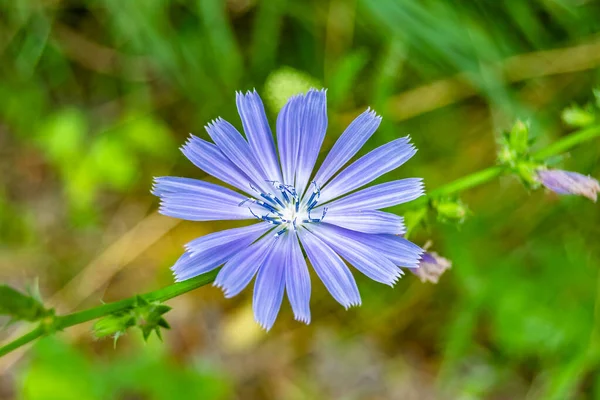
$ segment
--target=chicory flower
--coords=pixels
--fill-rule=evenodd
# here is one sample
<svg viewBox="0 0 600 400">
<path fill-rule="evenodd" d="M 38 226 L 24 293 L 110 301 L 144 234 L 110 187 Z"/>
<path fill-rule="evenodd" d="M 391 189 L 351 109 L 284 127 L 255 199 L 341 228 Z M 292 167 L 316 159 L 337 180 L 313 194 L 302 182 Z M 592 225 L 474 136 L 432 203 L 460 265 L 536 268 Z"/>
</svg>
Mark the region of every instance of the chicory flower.
<svg viewBox="0 0 600 400">
<path fill-rule="evenodd" d="M 192 136 L 182 149 L 185 156 L 200 169 L 235 189 L 189 178 L 165 177 L 156 178 L 153 193 L 161 198 L 160 212 L 165 215 L 192 221 L 227 220 L 252 220 L 258 223 L 206 235 L 187 243 L 185 252 L 172 268 L 178 282 L 216 269 L 223 264 L 213 285 L 222 288 L 226 297 L 232 297 L 241 292 L 255 276 L 253 307 L 255 318 L 264 329 L 268 330 L 273 326 L 286 291 L 296 320 L 310 323 L 311 282 L 304 254 L 333 297 L 346 308 L 361 304 L 361 298 L 349 264 L 373 280 L 392 286 L 403 273 L 400 267 L 417 268 L 423 250 L 399 235 L 405 233 L 403 217 L 380 210 L 416 199 L 424 193 L 422 180 L 418 178 L 401 179 L 363 188 L 379 177 L 399 167 L 414 155 L 416 150 L 407 137 L 399 138 L 379 147 L 345 167 L 377 129 L 382 118 L 367 109 L 351 123 L 336 142 L 318 169 L 313 172 L 327 130 L 326 90 L 310 90 L 290 99 L 277 116 L 275 142 L 259 95 L 255 92 L 237 93 L 237 106 L 246 137 L 228 122 L 218 118 L 205 128 L 214 143 Z"/>
</svg>

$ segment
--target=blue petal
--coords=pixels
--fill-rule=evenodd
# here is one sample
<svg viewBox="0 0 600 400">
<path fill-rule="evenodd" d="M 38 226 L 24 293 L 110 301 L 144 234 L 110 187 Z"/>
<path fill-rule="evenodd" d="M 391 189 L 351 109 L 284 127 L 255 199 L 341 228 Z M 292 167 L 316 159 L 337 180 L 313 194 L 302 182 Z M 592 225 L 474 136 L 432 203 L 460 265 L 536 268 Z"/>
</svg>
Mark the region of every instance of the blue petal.
<svg viewBox="0 0 600 400">
<path fill-rule="evenodd" d="M 291 306 L 296 320 L 309 324 L 311 319 L 310 307 L 311 285 L 309 273 L 306 262 L 299 244 L 296 233 L 291 233 L 285 236 L 285 240 L 289 240 L 288 247 L 288 258 L 286 264 L 285 274 L 286 282 L 286 289 Z"/>
<path fill-rule="evenodd" d="M 244 130 L 251 148 L 256 158 L 261 164 L 269 179 L 270 180 L 282 181 L 280 167 L 277 159 L 273 137 L 265 112 L 263 104 L 259 96 L 256 91 L 250 92 L 249 90 L 245 95 L 239 91 L 236 95 L 236 101 L 239 115 L 241 117 Z"/>
<path fill-rule="evenodd" d="M 226 157 L 217 146 L 193 135 L 189 139 L 181 149 L 183 153 L 192 163 L 205 172 L 224 182 L 241 190 L 246 192 L 250 192 L 250 178 Z"/>
<path fill-rule="evenodd" d="M 260 188 L 266 193 L 270 188 L 267 183 L 268 178 L 265 173 L 262 167 L 254 156 L 250 147 L 246 141 L 233 125 L 221 118 L 218 118 L 206 126 L 206 130 L 215 143 L 227 158 L 241 170 Z"/>
<path fill-rule="evenodd" d="M 290 98 L 278 115 L 276 124 L 277 136 L 277 141 L 284 183 L 290 185 L 294 185 L 297 159 L 300 143 L 300 125 L 302 121 L 301 108 L 302 100 L 302 96 L 298 95 Z"/>
<path fill-rule="evenodd" d="M 265 222 L 261 222 L 243 227 L 230 229 L 212 233 L 205 235 L 194 240 L 185 245 L 187 251 L 193 255 L 203 257 L 210 251 L 232 243 L 247 243 L 241 247 L 246 247 L 257 239 L 273 226 Z"/>
<path fill-rule="evenodd" d="M 303 228 L 299 232 L 302 245 L 315 271 L 333 297 L 347 309 L 352 306 L 356 306 L 361 304 L 360 295 L 354 278 L 341 258 L 327 245 L 313 234 Z"/>
<path fill-rule="evenodd" d="M 338 200 L 335 200 L 327 204 L 329 212 L 337 212 L 343 210 L 375 210 L 390 207 L 414 200 L 424 194 L 423 184 L 421 178 L 408 178 L 389 182 L 369 187 L 346 196 Z M 320 209 L 315 209 L 315 215 L 319 214 Z"/>
<path fill-rule="evenodd" d="M 328 212 L 323 222 L 339 226 L 351 230 L 373 234 L 385 234 L 400 235 L 405 233 L 405 228 L 403 218 L 394 214 L 373 210 L 343 210 L 341 211 L 333 210 Z"/>
<path fill-rule="evenodd" d="M 295 186 L 299 196 L 303 194 L 311 175 L 327 130 L 327 114 L 326 91 L 310 89 L 302 99 L 301 108 L 302 106 L 300 125 L 300 143 L 299 147 L 296 171 Z"/>
<path fill-rule="evenodd" d="M 361 232 L 353 231 L 342 228 L 336 228 L 339 232 L 345 236 L 363 244 L 375 250 L 380 254 L 388 259 L 398 266 L 409 268 L 417 268 L 422 254 L 424 253 L 424 250 L 401 236 L 384 234 L 366 234 Z"/>
<path fill-rule="evenodd" d="M 175 276 L 175 281 L 178 282 L 186 280 L 198 275 L 208 272 L 218 267 L 218 265 L 214 266 L 210 263 L 206 264 L 202 263 L 203 259 L 196 258 L 192 256 L 189 252 L 184 252 L 183 254 L 176 262 L 171 268 Z"/>
<path fill-rule="evenodd" d="M 266 330 L 270 330 L 274 323 L 281 306 L 285 285 L 285 264 L 287 252 L 289 254 L 287 243 L 282 240 L 277 240 L 271 249 L 263 264 L 259 269 L 254 288 L 253 303 L 253 309 L 256 321 Z"/>
<path fill-rule="evenodd" d="M 172 268 L 177 281 L 182 281 L 212 270 L 216 268 L 229 260 L 232 256 L 245 249 L 269 229 L 273 227 L 267 223 L 258 223 L 246 227 L 231 229 L 213 233 L 206 235 L 194 240 L 186 245 L 186 251 L 182 257 L 178 260 Z"/>
<path fill-rule="evenodd" d="M 192 221 L 225 220 L 250 219 L 254 217 L 247 207 L 238 206 L 245 198 L 232 190 L 210 183 L 189 178 L 169 177 L 160 177 L 155 179 L 153 194 L 159 196 L 161 200 L 159 211 L 164 215 Z"/>
<path fill-rule="evenodd" d="M 408 160 L 416 153 L 416 149 L 409 142 L 409 137 L 404 137 L 388 143 L 372 151 L 355 162 L 341 172 L 326 185 L 321 191 L 320 204 L 327 202 L 353 190 L 361 187 L 369 183 L 380 176 L 398 167 Z"/>
<path fill-rule="evenodd" d="M 211 271 L 226 262 L 231 256 L 244 248 L 236 243 L 230 243 L 230 244 L 222 246 L 218 250 L 213 250 L 207 251 L 205 255 L 201 257 L 196 256 L 186 251 L 171 268 L 175 276 L 175 281 L 180 282 Z M 249 246 L 247 243 L 245 247 Z"/>
<path fill-rule="evenodd" d="M 349 231 L 332 226 L 324 225 L 320 225 L 312 228 L 312 232 L 343 257 L 348 262 L 368 277 L 376 281 L 392 286 L 403 273 L 394 263 L 381 254 L 376 250 L 356 240 L 351 236 L 344 233 Z"/>
<path fill-rule="evenodd" d="M 419 261 L 421 256 L 424 252 L 424 250 L 406 239 L 402 237 L 394 235 L 364 235 L 369 237 L 362 239 L 362 243 L 369 246 L 378 251 L 384 256 L 389 259 L 397 265 L 408 268 L 418 268 Z"/>
<path fill-rule="evenodd" d="M 322 187 L 327 183 L 334 174 L 354 156 L 379 127 L 382 118 L 373 111 L 368 109 L 356 118 L 346 129 L 336 142 L 330 151 L 327 155 L 315 177 L 315 181 Z"/>
<path fill-rule="evenodd" d="M 239 294 L 248 284 L 252 279 L 258 270 L 263 264 L 271 248 L 276 241 L 275 235 L 267 235 L 245 249 L 233 256 L 223 267 L 217 276 L 214 286 L 222 288 L 226 297 L 229 298 Z"/>
</svg>

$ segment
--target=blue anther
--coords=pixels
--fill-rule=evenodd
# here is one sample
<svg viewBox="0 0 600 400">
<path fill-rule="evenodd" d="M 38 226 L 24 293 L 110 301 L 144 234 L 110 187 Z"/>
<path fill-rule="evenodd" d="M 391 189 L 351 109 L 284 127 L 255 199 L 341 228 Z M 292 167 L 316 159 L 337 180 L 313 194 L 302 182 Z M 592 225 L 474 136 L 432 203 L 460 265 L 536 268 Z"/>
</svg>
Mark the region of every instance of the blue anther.
<svg viewBox="0 0 600 400">
<path fill-rule="evenodd" d="M 313 191 L 317 193 L 320 198 L 321 192 L 319 185 L 315 182 L 317 181 L 314 181 L 310 182 L 314 185 L 315 189 Z"/>
<path fill-rule="evenodd" d="M 252 198 L 247 198 L 245 199 L 238 204 L 238 206 L 242 206 L 243 205 L 247 202 L 249 201 L 251 202 L 255 202 L 256 200 Z"/>
<path fill-rule="evenodd" d="M 261 220 L 273 225 L 280 225 L 282 222 L 278 219 L 280 218 L 271 217 L 264 215 L 266 216 L 260 216 L 254 213 L 252 209 L 250 208 L 248 208 L 250 212 L 253 216 L 259 220 Z"/>
<path fill-rule="evenodd" d="M 296 199 L 298 199 L 298 196 L 295 187 L 291 185 L 283 185 L 283 188 L 289 193 Z"/>
<path fill-rule="evenodd" d="M 289 229 L 286 227 L 275 233 L 275 237 L 277 238 L 279 237 Z"/>
<path fill-rule="evenodd" d="M 279 211 L 277 211 L 274 207 L 269 204 L 259 200 L 257 200 L 253 198 L 247 198 L 238 204 L 238 206 L 241 206 L 248 202 L 251 202 L 252 204 L 256 204 L 264 208 L 270 212 L 275 213 L 279 215 L 281 215 Z"/>
<path fill-rule="evenodd" d="M 321 218 L 312 218 L 310 214 L 311 210 L 308 210 L 308 219 L 303 220 L 303 222 L 317 223 L 322 221 L 325 217 L 326 213 L 327 213 L 328 209 L 326 206 L 323 210 Z"/>
<path fill-rule="evenodd" d="M 252 190 L 258 193 L 259 193 L 260 196 L 274 205 L 277 203 L 278 204 L 283 207 L 283 205 L 280 200 L 275 197 L 270 193 L 266 193 L 262 192 L 258 189 L 251 183 L 249 185 Z"/>
<path fill-rule="evenodd" d="M 270 193 L 268 193 L 263 196 L 263 197 L 265 196 L 269 198 L 272 201 L 276 203 L 283 208 L 285 208 L 285 206 L 281 201 L 280 199 L 274 196 Z M 263 195 L 262 193 L 261 195 Z"/>
<path fill-rule="evenodd" d="M 279 214 L 279 212 L 272 206 L 271 205 L 259 200 L 257 200 L 256 203 L 257 204 L 270 211 L 270 212 Z"/>
<path fill-rule="evenodd" d="M 314 184 L 314 189 L 312 193 L 307 202 L 308 206 L 309 209 L 315 206 L 317 203 L 321 193 L 320 188 L 315 181 L 312 181 L 313 186 Z"/>
</svg>

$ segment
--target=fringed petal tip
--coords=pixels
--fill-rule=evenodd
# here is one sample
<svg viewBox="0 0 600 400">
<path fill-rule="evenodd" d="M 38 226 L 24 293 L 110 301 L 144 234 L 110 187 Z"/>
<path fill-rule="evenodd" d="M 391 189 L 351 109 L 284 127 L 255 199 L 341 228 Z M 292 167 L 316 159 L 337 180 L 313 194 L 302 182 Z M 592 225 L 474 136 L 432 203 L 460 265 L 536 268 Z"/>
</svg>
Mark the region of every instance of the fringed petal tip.
<svg viewBox="0 0 600 400">
<path fill-rule="evenodd" d="M 382 121 L 382 116 L 378 114 L 375 110 L 368 106 L 364 113 L 368 114 L 367 115 L 375 120 L 379 120 L 377 121 L 380 122 Z"/>
<path fill-rule="evenodd" d="M 190 133 L 188 137 L 185 140 L 179 147 L 179 151 L 185 155 L 187 159 L 187 155 L 186 152 L 189 151 L 189 147 L 193 144 L 194 138 L 196 138 L 196 136 Z"/>
<path fill-rule="evenodd" d="M 345 310 L 349 310 L 351 308 L 355 307 L 359 307 L 363 304 L 362 303 L 361 299 L 356 300 L 358 301 L 354 301 L 350 303 L 344 304 L 342 304 Z"/>
<path fill-rule="evenodd" d="M 294 315 L 294 319 L 297 321 L 305 324 L 308 325 L 311 323 L 311 316 L 309 315 Z"/>
<path fill-rule="evenodd" d="M 161 197 L 165 194 L 174 191 L 168 189 L 168 181 L 170 177 L 153 177 L 152 181 L 151 192 L 154 196 Z"/>
<path fill-rule="evenodd" d="M 204 127 L 206 131 L 210 134 L 210 130 L 216 129 L 218 128 L 218 124 L 225 123 L 229 124 L 228 123 L 228 122 L 221 117 L 217 117 L 207 123 Z"/>
<path fill-rule="evenodd" d="M 288 100 L 288 102 L 292 100 L 296 100 L 300 98 L 304 99 L 310 95 L 314 94 L 326 96 L 327 92 L 327 88 L 316 89 L 318 88 L 310 88 L 305 92 L 301 92 L 291 96 Z"/>
<path fill-rule="evenodd" d="M 244 97 L 256 97 L 260 98 L 260 97 L 256 89 L 257 88 L 252 88 L 245 91 L 241 90 L 235 91 L 236 99 L 237 100 Z"/>
<path fill-rule="evenodd" d="M 388 286 L 393 287 L 395 286 L 402 277 L 404 277 L 405 273 L 402 269 L 398 268 L 398 270 L 397 274 L 393 277 L 393 281 L 392 282 L 388 284 Z"/>
<path fill-rule="evenodd" d="M 409 157 L 408 156 L 409 159 L 413 157 L 416 153 L 418 150 L 414 143 L 413 142 L 411 135 L 407 135 L 397 140 L 404 142 L 403 143 L 407 146 L 407 150 L 411 153 Z"/>
<path fill-rule="evenodd" d="M 222 291 L 225 298 L 231 298 L 235 296 L 231 294 L 224 286 L 223 283 L 218 281 L 219 279 L 219 275 L 217 275 L 217 279 L 213 282 L 212 286 L 221 290 Z"/>
</svg>

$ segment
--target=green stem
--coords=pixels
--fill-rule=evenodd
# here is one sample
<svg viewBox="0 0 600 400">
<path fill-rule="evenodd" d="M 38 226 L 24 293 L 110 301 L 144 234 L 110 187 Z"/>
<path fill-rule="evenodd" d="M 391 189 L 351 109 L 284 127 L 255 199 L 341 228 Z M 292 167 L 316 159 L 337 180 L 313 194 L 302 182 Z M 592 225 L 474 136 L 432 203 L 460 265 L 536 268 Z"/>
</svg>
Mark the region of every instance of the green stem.
<svg viewBox="0 0 600 400">
<path fill-rule="evenodd" d="M 410 208 L 422 205 L 433 199 L 451 195 L 481 185 L 490 181 L 508 171 L 506 167 L 498 165 L 484 169 L 458 179 L 431 191 L 426 195 L 410 203 Z M 600 136 L 600 125 L 577 131 L 560 139 L 552 144 L 544 148 L 533 153 L 533 158 L 537 161 L 543 161 L 549 158 L 565 152 L 579 144 L 593 139 Z"/>
<path fill-rule="evenodd" d="M 43 321 L 40 325 L 28 333 L 20 337 L 0 348 L 0 357 L 38 338 L 56 330 L 60 330 L 105 316 L 116 312 L 125 310 L 135 305 L 137 295 L 123 300 L 105 304 L 85 310 Z M 197 276 L 185 281 L 176 283 L 161 289 L 140 296 L 149 302 L 158 301 L 165 301 L 210 283 L 215 280 L 218 270 Z"/>
<path fill-rule="evenodd" d="M 483 184 L 503 174 L 506 169 L 502 166 L 495 166 L 493 167 L 489 167 L 483 170 L 479 171 L 458 179 L 431 191 L 425 196 L 423 196 L 409 204 L 411 209 L 425 204 L 432 199 L 434 199 L 450 195 L 478 186 Z"/>
<path fill-rule="evenodd" d="M 562 153 L 579 144 L 590 140 L 600 136 L 600 125 L 598 125 L 577 131 L 565 137 L 534 153 L 533 155 L 536 160 L 542 161 L 551 157 Z"/>
<path fill-rule="evenodd" d="M 136 296 L 134 296 L 123 300 L 106 304 L 70 314 L 56 317 L 49 322 L 44 322 L 28 333 L 7 344 L 0 348 L 0 357 L 38 338 L 56 330 L 60 330 L 130 308 L 135 304 Z M 458 179 L 429 192 L 428 196 L 424 196 L 416 201 L 411 203 L 411 207 L 422 205 L 433 199 L 454 194 L 486 183 L 505 173 L 507 169 L 502 166 L 493 166 Z M 564 152 L 577 145 L 600 136 L 600 126 L 588 127 L 563 138 L 533 154 L 534 159 L 541 161 Z M 216 270 L 179 283 L 142 295 L 146 301 L 163 301 L 173 298 L 197 288 L 213 282 L 218 271 Z"/>
<path fill-rule="evenodd" d="M 35 328 L 31 331 L 23 335 L 11 342 L 7 344 L 0 348 L 0 357 L 5 355 L 18 348 L 25 345 L 30 342 L 44 335 L 46 333 L 41 325 Z"/>
</svg>

